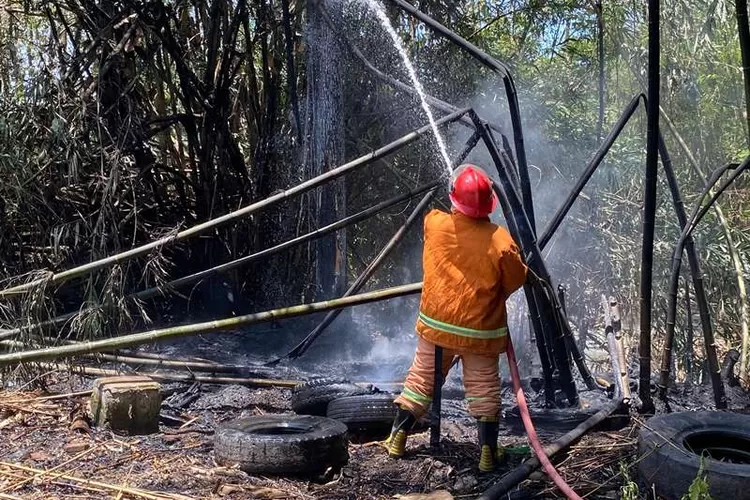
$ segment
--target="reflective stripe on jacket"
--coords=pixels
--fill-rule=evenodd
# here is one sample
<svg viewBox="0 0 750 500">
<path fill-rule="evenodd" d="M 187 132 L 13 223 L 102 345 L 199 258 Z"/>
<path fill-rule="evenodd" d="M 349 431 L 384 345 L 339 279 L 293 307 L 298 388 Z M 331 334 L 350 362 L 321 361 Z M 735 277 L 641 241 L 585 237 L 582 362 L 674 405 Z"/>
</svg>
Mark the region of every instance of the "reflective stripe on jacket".
<svg viewBox="0 0 750 500">
<path fill-rule="evenodd" d="M 465 352 L 496 354 L 505 351 L 507 340 L 507 317 L 505 300 L 525 282 L 527 269 L 521 258 L 519 249 L 506 229 L 490 222 L 488 218 L 474 219 L 454 211 L 449 214 L 438 210 L 432 210 L 426 215 L 424 223 L 423 282 L 417 332 L 424 339 L 440 346 Z"/>
</svg>

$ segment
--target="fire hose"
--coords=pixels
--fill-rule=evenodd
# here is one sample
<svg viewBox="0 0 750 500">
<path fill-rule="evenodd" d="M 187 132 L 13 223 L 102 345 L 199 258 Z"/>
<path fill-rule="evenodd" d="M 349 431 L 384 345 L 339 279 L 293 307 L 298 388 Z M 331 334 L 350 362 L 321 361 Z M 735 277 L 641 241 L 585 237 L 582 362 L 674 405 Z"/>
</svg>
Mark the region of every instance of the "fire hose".
<svg viewBox="0 0 750 500">
<path fill-rule="evenodd" d="M 515 354 L 510 336 L 508 336 L 507 355 L 515 394 L 523 423 L 533 450 L 545 471 L 559 489 L 565 494 L 568 499 L 577 500 L 582 500 L 562 478 L 554 467 L 545 453 L 532 422 L 529 410 L 521 384 Z"/>
</svg>

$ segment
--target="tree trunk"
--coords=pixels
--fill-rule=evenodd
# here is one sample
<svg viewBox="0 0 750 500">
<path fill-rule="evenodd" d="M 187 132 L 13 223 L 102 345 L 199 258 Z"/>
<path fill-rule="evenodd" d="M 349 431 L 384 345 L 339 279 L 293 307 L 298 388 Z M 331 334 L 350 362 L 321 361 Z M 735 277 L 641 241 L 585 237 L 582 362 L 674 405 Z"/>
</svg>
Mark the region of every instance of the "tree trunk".
<svg viewBox="0 0 750 500">
<path fill-rule="evenodd" d="M 745 99 L 745 118 L 747 127 L 747 139 L 750 148 L 750 28 L 748 24 L 748 15 L 747 0 L 735 0 L 736 13 L 740 48 L 742 61 Z"/>
<path fill-rule="evenodd" d="M 314 177 L 342 163 L 344 157 L 343 98 L 341 57 L 336 37 L 325 22 L 319 7 L 322 0 L 312 0 L 308 2 L 307 35 L 306 102 L 304 164 L 306 178 Z M 342 293 L 346 285 L 346 233 L 342 230 L 336 234 L 319 239 L 313 250 L 316 288 L 314 294 L 315 299 L 326 299 Z M 345 215 L 345 180 L 342 178 L 320 188 L 308 197 L 308 214 L 311 226 L 324 226 Z"/>
</svg>

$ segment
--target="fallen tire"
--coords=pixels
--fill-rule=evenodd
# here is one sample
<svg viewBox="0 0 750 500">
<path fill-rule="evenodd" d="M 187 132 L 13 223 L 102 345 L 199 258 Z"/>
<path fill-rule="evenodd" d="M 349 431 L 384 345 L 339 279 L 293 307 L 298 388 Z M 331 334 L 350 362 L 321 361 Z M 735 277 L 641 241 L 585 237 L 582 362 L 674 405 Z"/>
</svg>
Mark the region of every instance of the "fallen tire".
<svg viewBox="0 0 750 500">
<path fill-rule="evenodd" d="M 294 412 L 301 415 L 310 415 L 325 416 L 328 404 L 332 401 L 339 398 L 372 393 L 371 390 L 360 387 L 346 380 L 322 378 L 323 379 L 315 379 L 298 385 L 292 389 L 291 398 L 291 405 Z"/>
<path fill-rule="evenodd" d="M 638 447 L 640 457 L 639 476 L 649 489 L 653 487 L 658 495 L 668 500 L 677 500 L 687 493 L 692 482 L 698 475 L 701 463 L 701 454 L 705 457 L 704 468 L 710 495 L 716 499 L 730 499 L 735 500 L 750 499 L 750 429 L 750 416 L 727 412 L 705 412 L 684 412 L 654 417 L 647 421 L 640 433 Z"/>
<path fill-rule="evenodd" d="M 329 403 L 327 413 L 328 418 L 334 419 L 346 424 L 350 432 L 356 434 L 365 434 L 374 438 L 376 434 L 385 438 L 390 433 L 393 422 L 398 410 L 394 402 L 396 394 L 380 393 L 378 394 L 362 395 L 339 398 Z M 420 419 L 411 430 L 415 433 L 424 430 L 429 426 L 427 419 Z"/>
<path fill-rule="evenodd" d="M 216 429 L 214 439 L 215 460 L 219 465 L 228 466 L 239 465 L 240 469 L 249 474 L 276 474 L 309 475 L 321 474 L 331 467 L 337 470 L 348 462 L 348 452 L 347 427 L 343 423 L 327 418 L 315 416 L 280 415 L 268 415 L 239 419 L 223 424 Z"/>
<path fill-rule="evenodd" d="M 385 394 L 362 395 L 339 398 L 328 403 L 327 417 L 345 423 L 350 432 L 361 433 L 381 433 L 388 434 L 397 412 L 394 402 L 395 396 L 391 394 Z"/>
</svg>

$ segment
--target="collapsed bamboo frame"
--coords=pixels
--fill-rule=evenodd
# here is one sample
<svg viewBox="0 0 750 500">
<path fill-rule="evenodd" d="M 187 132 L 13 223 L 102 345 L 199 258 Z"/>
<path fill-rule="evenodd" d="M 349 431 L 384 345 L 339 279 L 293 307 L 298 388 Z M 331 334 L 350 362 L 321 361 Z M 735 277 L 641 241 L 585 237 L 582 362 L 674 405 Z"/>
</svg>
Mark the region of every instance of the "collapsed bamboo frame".
<svg viewBox="0 0 750 500">
<path fill-rule="evenodd" d="M 419 282 L 342 298 L 308 304 L 303 304 L 240 316 L 205 322 L 165 328 L 111 338 L 49 348 L 0 355 L 0 367 L 9 366 L 27 362 L 57 359 L 134 346 L 156 341 L 230 329 L 253 324 L 293 317 L 340 308 L 370 303 L 398 297 L 420 293 L 423 283 Z"/>
<path fill-rule="evenodd" d="M 356 293 L 371 277 L 416 221 L 419 215 L 434 197 L 437 191 L 434 189 L 425 195 L 423 199 L 419 202 L 402 226 L 396 232 L 367 267 L 344 294 L 346 296 Z M 335 319 L 340 314 L 341 310 L 335 310 L 328 313 L 317 327 L 312 331 L 296 346 L 284 356 L 269 363 L 274 365 L 285 358 L 294 359 L 300 357 Z M 453 168 L 463 162 L 468 155 L 476 146 L 480 138 L 479 133 L 475 132 L 466 142 L 464 148 L 453 162 Z"/>
<path fill-rule="evenodd" d="M 330 233 L 350 226 L 367 219 L 389 208 L 439 186 L 442 181 L 433 181 L 370 207 L 325 226 L 276 245 L 237 259 L 171 281 L 157 287 L 148 288 L 126 296 L 125 299 L 146 300 L 160 295 L 164 295 L 169 291 L 185 286 L 197 283 L 208 277 L 235 269 L 254 261 L 319 238 Z M 0 340 L 15 337 L 25 331 L 32 331 L 36 329 L 46 329 L 60 325 L 81 313 L 93 310 L 93 308 L 88 308 L 83 311 L 76 311 L 64 314 L 43 322 L 28 326 L 5 330 L 0 330 Z"/>
<path fill-rule="evenodd" d="M 154 250 L 203 233 L 252 214 L 269 207 L 279 202 L 311 190 L 327 182 L 338 178 L 413 143 L 425 134 L 432 132 L 432 126 L 428 124 L 370 153 L 335 168 L 286 190 L 232 212 L 181 231 L 173 235 L 158 239 L 133 249 L 55 274 L 46 279 L 39 279 L 0 291 L 0 298 L 26 292 L 43 283 L 60 283 L 87 275 L 105 267 L 145 255 Z M 434 123 L 438 128 L 457 121 L 467 113 L 470 108 L 465 108 L 440 118 Z"/>
<path fill-rule="evenodd" d="M 511 120 L 520 185 L 522 202 L 528 218 L 531 231 L 536 235 L 536 227 L 531 186 L 528 169 L 520 110 L 516 88 L 512 75 L 508 66 L 489 55 L 471 43 L 404 0 L 388 0 L 409 15 L 421 21 L 431 28 L 439 35 L 445 38 L 470 55 L 502 79 L 508 103 L 508 107 Z"/>
</svg>

